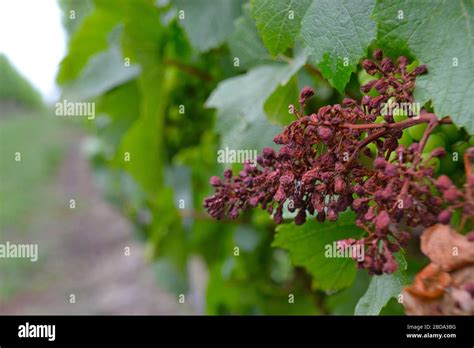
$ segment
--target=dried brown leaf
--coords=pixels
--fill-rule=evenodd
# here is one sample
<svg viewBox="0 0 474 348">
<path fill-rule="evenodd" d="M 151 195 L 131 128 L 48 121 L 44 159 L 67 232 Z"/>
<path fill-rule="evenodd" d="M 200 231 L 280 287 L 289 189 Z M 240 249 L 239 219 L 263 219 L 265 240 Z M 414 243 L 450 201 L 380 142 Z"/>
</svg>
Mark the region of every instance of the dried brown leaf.
<svg viewBox="0 0 474 348">
<path fill-rule="evenodd" d="M 469 264 L 474 263 L 474 242 L 470 242 L 466 237 L 458 233 L 453 229 L 447 225 L 437 224 L 425 230 L 421 237 L 421 249 L 424 254 L 429 257 L 432 262 L 440 266 L 442 270 L 449 272 L 460 268 Z"/>
</svg>

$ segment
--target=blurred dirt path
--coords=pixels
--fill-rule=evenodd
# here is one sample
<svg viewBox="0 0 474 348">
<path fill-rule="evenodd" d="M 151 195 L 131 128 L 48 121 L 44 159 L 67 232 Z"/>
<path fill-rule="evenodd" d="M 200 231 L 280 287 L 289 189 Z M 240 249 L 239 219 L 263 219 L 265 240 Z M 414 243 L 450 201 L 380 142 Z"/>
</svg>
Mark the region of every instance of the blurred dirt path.
<svg viewBox="0 0 474 348">
<path fill-rule="evenodd" d="M 51 192 L 52 199 L 58 201 L 53 212 L 38 218 L 37 239 L 41 241 L 39 245 L 40 262 L 35 265 L 35 272 L 31 279 L 16 295 L 0 305 L 0 314 L 189 314 L 193 314 L 193 310 L 185 304 L 179 304 L 177 297 L 160 289 L 150 266 L 144 260 L 144 245 L 134 238 L 132 228 L 124 217 L 103 199 L 100 192 L 94 185 L 90 167 L 80 149 L 82 138 L 75 135 L 71 147 L 62 164 Z M 69 199 L 76 199 L 76 209 L 69 209 Z M 130 247 L 131 256 L 125 256 L 124 247 Z M 75 295 L 75 303 L 70 303 L 70 294 Z"/>
</svg>

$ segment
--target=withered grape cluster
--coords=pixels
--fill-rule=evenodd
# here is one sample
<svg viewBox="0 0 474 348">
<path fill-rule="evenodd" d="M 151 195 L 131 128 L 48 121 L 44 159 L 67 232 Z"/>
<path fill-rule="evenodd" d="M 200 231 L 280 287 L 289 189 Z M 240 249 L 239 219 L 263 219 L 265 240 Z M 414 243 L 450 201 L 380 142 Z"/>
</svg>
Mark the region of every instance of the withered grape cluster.
<svg viewBox="0 0 474 348">
<path fill-rule="evenodd" d="M 304 115 L 305 102 L 314 95 L 314 91 L 306 86 L 300 93 L 300 111 L 295 111 L 296 119 L 273 139 L 276 144 L 281 145 L 278 151 L 268 148 L 264 148 L 255 166 L 249 163 L 235 177 L 229 168 L 224 173 L 224 179 L 214 176 L 210 181 L 216 192 L 204 200 L 204 206 L 212 217 L 218 219 L 227 218 L 234 219 L 249 208 L 260 206 L 273 216 L 275 223 L 284 223 L 283 214 L 285 209 L 296 214 L 294 220 L 297 225 L 303 224 L 309 216 L 314 216 L 320 222 L 337 220 L 340 214 L 351 208 L 357 215 L 356 224 L 367 232 L 363 239 L 341 241 L 342 245 L 360 244 L 364 246 L 365 260 L 358 261 L 359 267 L 368 269 L 371 274 L 393 273 L 397 268 L 393 253 L 406 245 L 410 237 L 410 229 L 422 226 L 428 227 L 438 222 L 449 223 L 453 209 L 449 205 L 463 206 L 465 214 L 472 216 L 474 210 L 472 200 L 456 188 L 447 177 L 435 178 L 433 168 L 428 164 L 431 158 L 445 155 L 444 148 L 435 149 L 425 160 L 421 155 L 426 139 L 433 127 L 442 122 L 435 115 L 422 110 L 420 115 L 409 113 L 408 119 L 396 123 L 391 112 L 384 112 L 387 104 L 414 103 L 413 94 L 416 76 L 428 71 L 423 64 L 407 72 L 408 59 L 402 56 L 395 63 L 388 57 L 383 57 L 381 50 L 375 50 L 373 60 L 364 60 L 362 65 L 368 74 L 378 77 L 360 88 L 364 94 L 374 89 L 379 93 L 374 98 L 366 94 L 359 103 L 349 98 L 344 99 L 342 104 L 321 107 L 316 113 Z M 407 148 L 399 143 L 403 129 L 426 122 L 429 126 L 423 139 Z M 370 157 L 372 162 L 368 165 L 360 161 L 361 156 Z M 385 122 L 376 124 L 376 119 L 383 113 Z M 470 177 L 467 184 L 474 189 L 474 179 Z M 368 144 L 375 144 L 375 154 L 368 148 Z"/>
</svg>

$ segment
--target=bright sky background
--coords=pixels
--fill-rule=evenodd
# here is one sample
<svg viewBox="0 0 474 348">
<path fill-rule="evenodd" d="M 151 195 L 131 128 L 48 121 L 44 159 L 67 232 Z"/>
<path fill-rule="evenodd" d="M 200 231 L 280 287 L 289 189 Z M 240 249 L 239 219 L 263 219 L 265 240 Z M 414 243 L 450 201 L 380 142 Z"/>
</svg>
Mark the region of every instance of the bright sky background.
<svg viewBox="0 0 474 348">
<path fill-rule="evenodd" d="M 54 102 L 59 96 L 59 90 L 55 83 L 55 78 L 61 59 L 65 55 L 66 45 L 66 36 L 61 23 L 61 12 L 56 0 L 0 0 L 0 52 L 6 54 L 10 61 L 17 69 L 24 76 L 39 90 L 47 102 Z"/>
</svg>

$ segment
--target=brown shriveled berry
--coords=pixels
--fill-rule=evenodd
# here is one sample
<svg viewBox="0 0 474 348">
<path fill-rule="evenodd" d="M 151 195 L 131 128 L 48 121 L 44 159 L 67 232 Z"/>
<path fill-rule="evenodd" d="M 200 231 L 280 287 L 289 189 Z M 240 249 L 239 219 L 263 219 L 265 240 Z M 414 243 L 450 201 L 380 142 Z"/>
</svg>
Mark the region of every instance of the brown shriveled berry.
<svg viewBox="0 0 474 348">
<path fill-rule="evenodd" d="M 451 219 L 452 214 L 450 210 L 445 210 L 440 213 L 439 212 L 438 218 L 438 222 L 442 223 L 443 224 L 449 224 L 449 223 Z"/>
<path fill-rule="evenodd" d="M 314 90 L 310 87 L 305 87 L 301 90 L 299 102 L 301 104 L 299 105 L 304 105 L 307 100 L 311 98 L 314 94 Z"/>
</svg>

